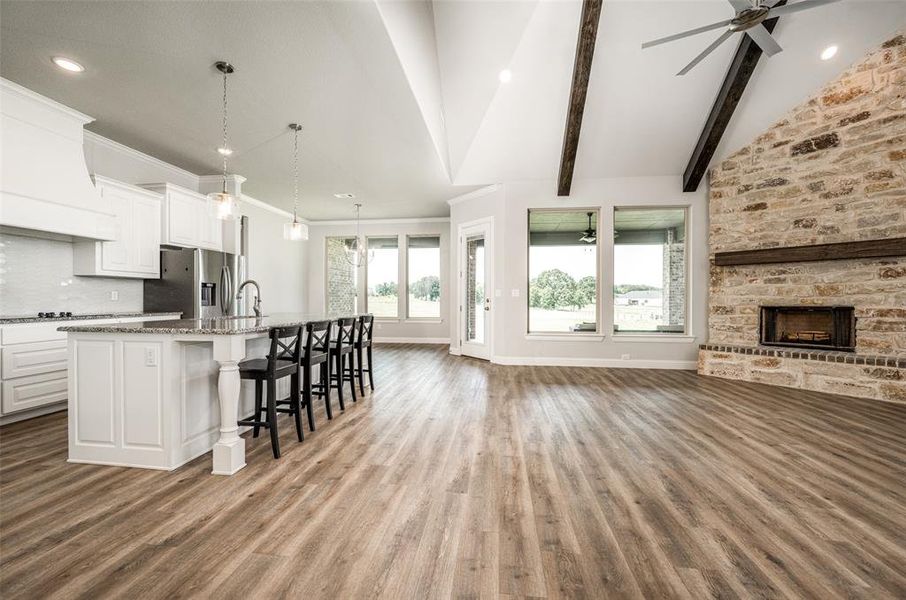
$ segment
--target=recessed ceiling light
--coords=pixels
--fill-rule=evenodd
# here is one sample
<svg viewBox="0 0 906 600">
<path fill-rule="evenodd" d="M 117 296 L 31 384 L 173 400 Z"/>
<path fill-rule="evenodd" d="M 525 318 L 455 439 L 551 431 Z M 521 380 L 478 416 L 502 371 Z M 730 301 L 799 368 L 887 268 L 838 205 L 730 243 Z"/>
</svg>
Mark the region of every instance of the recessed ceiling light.
<svg viewBox="0 0 906 600">
<path fill-rule="evenodd" d="M 223 147 L 221 147 L 217 149 L 218 153 L 224 156 L 228 156 L 232 155 L 233 151 L 229 148 Z"/>
<path fill-rule="evenodd" d="M 503 69 L 499 74 L 499 79 L 501 83 L 509 83 L 512 78 L 512 74 L 511 70 L 507 69 Z"/>
<path fill-rule="evenodd" d="M 823 60 L 829 60 L 835 56 L 838 50 L 838 45 L 831 45 L 824 49 L 819 57 Z"/>
<path fill-rule="evenodd" d="M 72 72 L 82 72 L 86 69 L 82 65 L 78 63 L 73 60 L 63 57 L 53 57 L 52 60 L 53 63 L 60 68 Z"/>
<path fill-rule="evenodd" d="M 334 196 L 335 197 L 339 199 L 351 199 L 356 197 L 353 193 L 335 193 Z"/>
</svg>

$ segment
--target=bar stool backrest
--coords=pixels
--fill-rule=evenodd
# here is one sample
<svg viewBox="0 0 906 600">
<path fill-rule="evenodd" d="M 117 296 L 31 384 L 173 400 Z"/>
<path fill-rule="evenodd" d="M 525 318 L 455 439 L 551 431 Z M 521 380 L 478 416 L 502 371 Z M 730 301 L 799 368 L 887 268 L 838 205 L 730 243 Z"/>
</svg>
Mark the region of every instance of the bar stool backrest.
<svg viewBox="0 0 906 600">
<path fill-rule="evenodd" d="M 305 356 L 310 356 L 312 351 L 323 352 L 327 352 L 330 344 L 330 337 L 331 323 L 328 319 L 321 321 L 308 322 L 305 329 L 307 336 L 305 347 Z"/>
<path fill-rule="evenodd" d="M 336 320 L 337 328 L 336 346 L 339 349 L 346 346 L 350 346 L 353 344 L 355 331 L 355 318 L 349 317 L 351 318 L 341 318 Z"/>
<path fill-rule="evenodd" d="M 270 348 L 267 358 L 267 368 L 270 373 L 274 373 L 277 367 L 278 361 L 293 361 L 298 364 L 301 356 L 301 346 L 302 326 L 292 326 L 290 327 L 279 327 L 271 328 L 269 332 L 270 342 Z"/>
<path fill-rule="evenodd" d="M 374 316 L 369 314 L 370 315 L 364 315 L 359 318 L 358 337 L 358 344 L 366 343 L 371 341 L 374 322 Z"/>
</svg>

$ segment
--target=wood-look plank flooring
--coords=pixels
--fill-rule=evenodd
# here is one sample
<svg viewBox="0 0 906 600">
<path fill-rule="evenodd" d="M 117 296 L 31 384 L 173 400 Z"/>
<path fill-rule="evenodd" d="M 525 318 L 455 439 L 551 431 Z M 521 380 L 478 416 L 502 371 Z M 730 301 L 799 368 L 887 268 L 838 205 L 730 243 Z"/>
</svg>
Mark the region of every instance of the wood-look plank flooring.
<svg viewBox="0 0 906 600">
<path fill-rule="evenodd" d="M 376 391 L 327 422 L 319 406 L 316 432 L 298 444 L 288 417 L 281 431 L 282 459 L 273 461 L 267 436 L 248 441 L 248 466 L 232 478 L 211 476 L 209 454 L 172 473 L 66 463 L 65 412 L 0 429 L 0 598 L 15 598 L 559 598 L 906 598 L 906 406 L 701 377 L 691 372 L 499 366 L 447 355 L 445 347 L 389 345 L 377 348 Z"/>
</svg>

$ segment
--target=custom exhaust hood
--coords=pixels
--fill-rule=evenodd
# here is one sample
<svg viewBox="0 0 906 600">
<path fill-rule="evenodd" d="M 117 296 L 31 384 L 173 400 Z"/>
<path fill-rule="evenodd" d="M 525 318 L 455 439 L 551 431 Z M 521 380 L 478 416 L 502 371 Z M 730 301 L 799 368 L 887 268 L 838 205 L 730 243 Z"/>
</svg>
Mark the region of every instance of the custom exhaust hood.
<svg viewBox="0 0 906 600">
<path fill-rule="evenodd" d="M 92 240 L 116 240 L 115 216 L 90 179 L 83 152 L 83 126 L 94 119 L 7 80 L 0 78 L 0 226 Z"/>
</svg>

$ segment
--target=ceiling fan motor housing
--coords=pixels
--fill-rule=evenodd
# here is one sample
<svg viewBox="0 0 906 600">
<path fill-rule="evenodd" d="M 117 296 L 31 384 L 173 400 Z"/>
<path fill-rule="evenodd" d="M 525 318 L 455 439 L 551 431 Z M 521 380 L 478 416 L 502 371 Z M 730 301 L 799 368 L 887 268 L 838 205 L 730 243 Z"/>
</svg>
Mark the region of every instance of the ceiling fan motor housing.
<svg viewBox="0 0 906 600">
<path fill-rule="evenodd" d="M 744 31 L 762 23 L 768 15 L 770 8 L 760 6 L 753 8 L 748 8 L 740 11 L 730 23 L 729 29 L 734 32 Z"/>
</svg>

